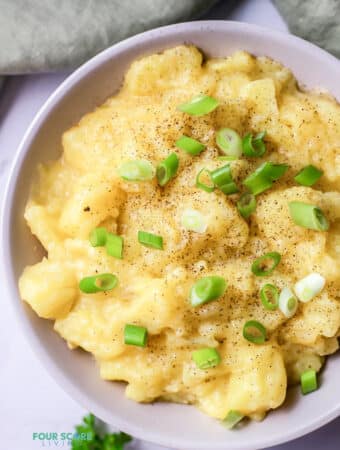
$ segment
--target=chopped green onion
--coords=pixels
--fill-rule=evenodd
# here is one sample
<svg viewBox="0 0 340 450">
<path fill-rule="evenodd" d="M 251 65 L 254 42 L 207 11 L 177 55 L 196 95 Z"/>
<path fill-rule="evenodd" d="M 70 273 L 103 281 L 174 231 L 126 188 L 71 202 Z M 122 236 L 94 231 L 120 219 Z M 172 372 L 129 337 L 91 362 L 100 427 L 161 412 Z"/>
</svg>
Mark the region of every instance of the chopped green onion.
<svg viewBox="0 0 340 450">
<path fill-rule="evenodd" d="M 237 203 L 237 206 L 238 210 L 242 217 L 246 219 L 255 211 L 256 207 L 256 199 L 254 195 L 250 193 L 246 193 L 242 194 Z"/>
<path fill-rule="evenodd" d="M 183 135 L 175 143 L 177 147 L 183 150 L 187 153 L 194 156 L 199 154 L 205 149 L 205 145 L 194 139 L 185 135 Z"/>
<path fill-rule="evenodd" d="M 216 366 L 221 362 L 221 358 L 219 353 L 218 352 L 215 348 L 203 348 L 198 350 L 197 350 L 192 353 L 192 358 L 198 368 L 204 370 L 215 367 Z"/>
<path fill-rule="evenodd" d="M 237 186 L 233 180 L 232 177 L 231 172 L 230 165 L 226 165 L 224 166 L 219 168 L 211 172 L 211 178 L 214 183 L 223 193 L 228 195 L 231 194 L 238 192 L 238 190 Z"/>
<path fill-rule="evenodd" d="M 123 238 L 120 236 L 107 232 L 106 243 L 106 250 L 108 254 L 109 255 L 119 259 L 122 259 L 123 255 Z"/>
<path fill-rule="evenodd" d="M 260 344 L 264 343 L 267 337 L 266 334 L 266 330 L 264 326 L 260 323 L 259 322 L 254 320 L 251 320 L 246 322 L 243 328 L 243 337 L 247 340 L 251 342 L 256 344 Z"/>
<path fill-rule="evenodd" d="M 183 212 L 181 219 L 181 223 L 183 227 L 187 230 L 193 231 L 199 233 L 203 233 L 206 231 L 208 224 L 206 219 L 200 212 L 196 210 L 188 209 Z"/>
<path fill-rule="evenodd" d="M 196 177 L 196 187 L 197 187 L 209 193 L 213 192 L 215 188 L 215 186 L 211 179 L 211 173 L 208 169 L 204 168 L 199 171 Z M 202 181 L 202 178 L 205 174 L 208 179 L 209 177 L 209 181 L 206 183 Z"/>
<path fill-rule="evenodd" d="M 261 288 L 260 293 L 260 295 L 263 306 L 268 310 L 275 310 L 278 308 L 279 302 L 279 289 L 274 285 L 270 284 L 266 284 Z"/>
<path fill-rule="evenodd" d="M 301 387 L 302 393 L 305 395 L 318 389 L 317 375 L 315 370 L 310 369 L 302 373 L 300 377 Z"/>
<path fill-rule="evenodd" d="M 262 168 L 261 173 L 267 178 L 272 181 L 276 181 L 283 176 L 288 169 L 290 167 L 286 164 L 275 164 L 271 162 L 264 162 L 260 167 Z"/>
<path fill-rule="evenodd" d="M 295 283 L 294 290 L 299 300 L 305 303 L 310 301 L 322 291 L 325 285 L 325 278 L 318 273 L 312 273 Z"/>
<path fill-rule="evenodd" d="M 244 185 L 250 190 L 253 195 L 257 195 L 272 187 L 273 184 L 272 181 L 266 178 L 262 175 L 256 172 L 255 170 L 255 172 L 249 175 L 243 182 Z"/>
<path fill-rule="evenodd" d="M 296 313 L 298 306 L 298 302 L 296 298 L 290 288 L 286 287 L 282 289 L 282 290 L 279 297 L 279 308 L 281 311 L 285 316 L 285 317 L 290 318 Z"/>
<path fill-rule="evenodd" d="M 89 238 L 90 242 L 93 247 L 102 246 L 104 246 L 106 242 L 107 234 L 107 230 L 103 227 L 97 227 L 91 231 Z"/>
<path fill-rule="evenodd" d="M 311 186 L 315 184 L 320 178 L 323 174 L 323 171 L 319 170 L 319 169 L 312 165 L 309 165 L 304 168 L 294 177 L 295 181 L 304 186 Z"/>
<path fill-rule="evenodd" d="M 226 425 L 226 428 L 231 429 L 235 427 L 244 417 L 239 411 L 234 410 L 230 410 L 225 418 L 222 422 L 225 427 Z"/>
<path fill-rule="evenodd" d="M 260 132 L 262 133 L 258 133 L 255 137 L 250 133 L 249 133 L 245 136 L 244 137 L 242 141 L 242 148 L 244 155 L 248 156 L 249 157 L 259 157 L 263 156 L 266 150 L 265 144 L 263 141 L 264 135 L 265 137 L 266 132 Z"/>
<path fill-rule="evenodd" d="M 108 273 L 86 277 L 80 280 L 79 285 L 80 290 L 85 293 L 96 293 L 96 292 L 112 290 L 117 284 L 118 280 L 116 276 L 112 274 Z"/>
<path fill-rule="evenodd" d="M 268 252 L 254 261 L 251 267 L 252 272 L 257 276 L 267 276 L 271 274 L 279 263 L 281 259 L 281 255 L 279 253 L 275 252 Z M 268 268 L 266 267 L 268 262 L 271 264 Z"/>
<path fill-rule="evenodd" d="M 222 151 L 224 155 L 230 156 L 234 158 L 239 158 L 242 154 L 242 140 L 237 132 L 229 128 L 221 128 L 216 134 L 216 143 L 220 150 Z"/>
<path fill-rule="evenodd" d="M 284 164 L 274 164 L 271 162 L 265 162 L 260 166 L 242 182 L 250 191 L 253 195 L 257 195 L 272 187 L 273 181 L 277 181 L 286 171 L 288 169 L 288 165 Z"/>
<path fill-rule="evenodd" d="M 227 288 L 226 282 L 224 278 L 219 276 L 208 276 L 200 279 L 192 286 L 190 293 L 190 301 L 192 306 L 196 306 L 204 304 L 217 299 L 224 295 Z"/>
<path fill-rule="evenodd" d="M 138 240 L 142 245 L 153 248 L 163 250 L 163 239 L 162 237 L 148 232 L 142 231 L 138 231 Z"/>
<path fill-rule="evenodd" d="M 141 347 L 145 347 L 147 342 L 148 333 L 146 328 L 141 326 L 137 326 L 132 324 L 126 324 L 124 330 L 124 343 L 127 345 L 132 345 Z"/>
<path fill-rule="evenodd" d="M 177 172 L 179 164 L 179 159 L 176 153 L 171 153 L 169 156 L 158 165 L 156 171 L 156 175 L 158 182 L 160 186 L 163 186 L 169 182 L 171 178 L 173 178 Z"/>
<path fill-rule="evenodd" d="M 199 116 L 207 114 L 213 111 L 220 104 L 217 100 L 212 97 L 205 95 L 198 95 L 191 99 L 189 102 L 179 105 L 178 108 L 181 111 L 195 116 Z"/>
<path fill-rule="evenodd" d="M 149 161 L 145 160 L 134 160 L 132 161 L 128 161 L 124 163 L 119 167 L 118 172 L 121 178 L 127 181 L 148 181 L 155 177 L 155 169 Z"/>
<path fill-rule="evenodd" d="M 329 227 L 329 223 L 327 219 L 320 208 L 314 205 L 301 202 L 297 201 L 293 201 L 288 203 L 290 214 L 295 224 L 300 226 L 306 228 L 318 231 L 327 231 Z"/>
</svg>

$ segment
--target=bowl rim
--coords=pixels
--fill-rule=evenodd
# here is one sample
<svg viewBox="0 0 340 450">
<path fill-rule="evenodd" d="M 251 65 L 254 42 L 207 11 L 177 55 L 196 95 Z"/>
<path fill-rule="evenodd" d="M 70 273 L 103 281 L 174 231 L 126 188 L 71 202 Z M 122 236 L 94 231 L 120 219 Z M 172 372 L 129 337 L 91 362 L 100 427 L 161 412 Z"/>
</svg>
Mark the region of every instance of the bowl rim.
<svg viewBox="0 0 340 450">
<path fill-rule="evenodd" d="M 135 35 L 117 43 L 102 51 L 83 64 L 73 72 L 56 88 L 39 109 L 23 136 L 17 149 L 8 173 L 5 187 L 0 219 L 2 246 L 0 263 L 6 280 L 5 287 L 8 300 L 12 307 L 23 334 L 28 338 L 30 346 L 48 374 L 71 398 L 75 400 L 86 409 L 90 410 L 91 399 L 68 378 L 46 351 L 33 330 L 17 292 L 17 284 L 11 263 L 12 259 L 10 241 L 11 211 L 18 177 L 21 171 L 26 155 L 29 151 L 33 140 L 45 119 L 62 97 L 90 72 L 108 60 L 115 57 L 115 53 L 126 50 L 149 39 L 157 39 L 159 33 L 171 35 L 177 31 L 207 31 L 202 28 L 226 27 L 237 32 L 247 32 L 260 33 L 271 39 L 282 40 L 291 45 L 298 46 L 308 53 L 317 53 L 319 57 L 333 65 L 335 70 L 340 72 L 340 64 L 337 58 L 313 44 L 293 35 L 260 26 L 242 22 L 223 20 L 207 20 L 186 22 L 155 28 Z M 286 430 L 279 435 L 265 436 L 247 445 L 235 444 L 234 450 L 261 448 L 288 442 L 313 431 L 326 424 L 340 415 L 340 398 L 338 404 L 308 423 L 301 425 L 292 431 Z M 176 437 L 170 442 L 164 438 L 162 434 L 135 426 L 115 415 L 115 426 L 131 434 L 137 438 L 172 448 L 180 447 L 190 450 L 207 449 L 208 447 L 195 444 L 184 444 Z M 111 424 L 111 419 L 103 407 L 95 407 L 95 415 Z M 224 448 L 214 445 L 215 450 Z"/>
</svg>

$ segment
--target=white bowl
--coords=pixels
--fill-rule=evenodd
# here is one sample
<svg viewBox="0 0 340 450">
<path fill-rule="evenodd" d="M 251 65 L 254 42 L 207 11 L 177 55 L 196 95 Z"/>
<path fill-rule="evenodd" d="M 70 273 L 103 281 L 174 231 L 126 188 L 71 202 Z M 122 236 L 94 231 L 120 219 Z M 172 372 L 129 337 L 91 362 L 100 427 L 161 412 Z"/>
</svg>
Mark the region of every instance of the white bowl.
<svg viewBox="0 0 340 450">
<path fill-rule="evenodd" d="M 83 351 L 70 351 L 63 340 L 53 331 L 51 322 L 39 319 L 19 298 L 17 281 L 24 267 L 39 260 L 42 255 L 42 250 L 30 233 L 24 221 L 23 213 L 33 172 L 38 163 L 57 158 L 61 150 L 60 139 L 62 132 L 78 121 L 83 114 L 91 110 L 119 89 L 125 71 L 134 59 L 182 43 L 192 43 L 200 48 L 209 56 L 226 56 L 239 49 L 244 49 L 256 55 L 266 55 L 281 62 L 292 70 L 299 81 L 308 87 L 320 87 L 329 91 L 340 100 L 340 63 L 333 57 L 315 46 L 295 37 L 243 23 L 220 21 L 206 21 L 180 24 L 156 29 L 128 39 L 99 54 L 73 73 L 55 92 L 47 101 L 35 118 L 22 141 L 9 177 L 2 217 L 3 264 L 10 298 L 20 323 L 35 352 L 58 383 L 76 400 L 103 420 L 139 438 L 170 447 L 195 450 L 240 449 L 262 448 L 287 441 L 316 429 L 340 414 L 340 386 L 338 380 L 340 369 L 340 359 L 337 355 L 330 358 L 322 375 L 321 388 L 311 395 L 302 398 L 296 388 L 290 391 L 285 406 L 272 413 L 261 423 L 250 423 L 239 431 L 228 431 L 216 421 L 201 413 L 193 407 L 167 403 L 139 404 L 124 398 L 124 385 L 101 380 L 93 358 Z"/>
</svg>

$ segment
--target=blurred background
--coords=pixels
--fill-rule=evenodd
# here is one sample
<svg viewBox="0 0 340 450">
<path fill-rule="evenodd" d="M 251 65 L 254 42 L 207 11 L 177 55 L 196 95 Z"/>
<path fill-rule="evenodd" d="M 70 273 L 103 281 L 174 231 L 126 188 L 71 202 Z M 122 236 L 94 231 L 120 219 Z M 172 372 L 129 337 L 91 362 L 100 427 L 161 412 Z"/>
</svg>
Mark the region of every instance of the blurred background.
<svg viewBox="0 0 340 450">
<path fill-rule="evenodd" d="M 153 0 L 71 0 L 0 0 L 0 77 L 0 117 L 0 203 L 9 168 L 22 136 L 38 110 L 52 92 L 77 66 L 104 48 L 130 35 L 158 26 L 188 20 L 226 19 L 253 23 L 285 32 L 292 32 L 316 43 L 339 57 L 340 53 L 340 0 L 334 0 Z M 74 432 L 74 427 L 87 412 L 64 393 L 49 376 L 37 360 L 18 328 L 8 300 L 3 298 L 3 318 L 0 330 L 0 343 L 2 350 L 0 377 L 1 395 L 0 409 L 1 427 L 1 449 L 35 450 L 44 447 L 54 448 L 68 445 L 48 443 L 32 439 L 33 433 L 46 432 Z M 334 422 L 303 438 L 272 448 L 272 450 L 340 450 L 340 418 Z M 135 440 L 126 446 L 126 450 L 162 450 L 159 446 Z"/>
</svg>

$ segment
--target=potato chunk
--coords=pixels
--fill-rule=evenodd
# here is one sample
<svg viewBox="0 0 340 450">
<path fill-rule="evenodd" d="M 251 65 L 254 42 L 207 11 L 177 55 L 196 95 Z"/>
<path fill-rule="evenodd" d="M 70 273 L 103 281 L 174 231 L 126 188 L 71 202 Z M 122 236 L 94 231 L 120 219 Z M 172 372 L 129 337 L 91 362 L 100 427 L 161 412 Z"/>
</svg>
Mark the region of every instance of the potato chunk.
<svg viewBox="0 0 340 450">
<path fill-rule="evenodd" d="M 32 308 L 40 317 L 48 319 L 56 319 L 67 315 L 71 309 L 73 304 L 77 297 L 78 293 L 78 289 L 76 279 L 73 273 L 65 263 L 56 262 L 52 262 L 44 258 L 41 262 L 33 266 L 28 266 L 25 270 L 19 281 L 19 287 L 21 296 Z"/>
</svg>

